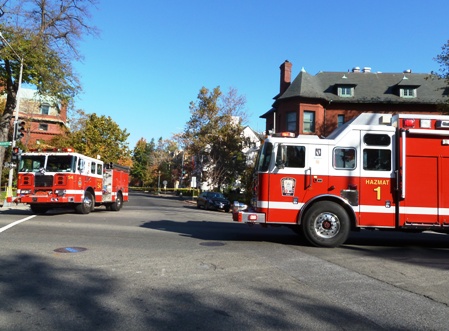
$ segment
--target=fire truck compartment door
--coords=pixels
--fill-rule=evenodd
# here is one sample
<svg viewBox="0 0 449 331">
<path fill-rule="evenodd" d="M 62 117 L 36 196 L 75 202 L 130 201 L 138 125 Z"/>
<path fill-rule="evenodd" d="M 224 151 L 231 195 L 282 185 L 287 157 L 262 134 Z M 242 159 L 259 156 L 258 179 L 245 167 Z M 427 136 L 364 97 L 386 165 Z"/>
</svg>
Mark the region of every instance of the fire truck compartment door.
<svg viewBox="0 0 449 331">
<path fill-rule="evenodd" d="M 406 162 L 406 168 L 405 189 L 406 191 L 405 198 L 401 203 L 400 213 L 401 215 L 401 225 L 406 225 L 435 224 L 439 223 L 439 212 L 438 175 L 439 169 L 437 156 L 430 156 L 408 155 Z"/>
</svg>

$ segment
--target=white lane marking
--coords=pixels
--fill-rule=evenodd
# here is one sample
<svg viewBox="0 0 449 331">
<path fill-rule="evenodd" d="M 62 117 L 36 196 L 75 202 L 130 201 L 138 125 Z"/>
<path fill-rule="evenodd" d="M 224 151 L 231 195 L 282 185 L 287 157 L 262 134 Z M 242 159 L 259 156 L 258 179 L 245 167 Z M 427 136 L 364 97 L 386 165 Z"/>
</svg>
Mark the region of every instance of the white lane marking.
<svg viewBox="0 0 449 331">
<path fill-rule="evenodd" d="M 36 217 L 36 215 L 31 215 L 33 216 L 30 216 L 26 218 L 16 221 L 8 225 L 1 228 L 0 229 L 0 233 L 5 231 L 10 228 L 21 223 L 30 219 Z"/>
</svg>

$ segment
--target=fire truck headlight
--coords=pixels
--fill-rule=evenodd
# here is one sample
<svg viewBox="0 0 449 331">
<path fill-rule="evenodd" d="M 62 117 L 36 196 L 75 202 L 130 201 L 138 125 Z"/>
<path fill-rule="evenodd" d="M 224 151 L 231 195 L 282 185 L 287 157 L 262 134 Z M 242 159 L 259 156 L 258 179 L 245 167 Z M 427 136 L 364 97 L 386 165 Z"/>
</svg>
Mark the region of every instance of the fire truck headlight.
<svg viewBox="0 0 449 331">
<path fill-rule="evenodd" d="M 55 190 L 55 194 L 58 196 L 64 196 L 66 194 L 66 190 Z"/>
<path fill-rule="evenodd" d="M 19 195 L 24 195 L 31 194 L 31 190 L 26 190 L 22 189 L 21 191 L 20 189 Z"/>
</svg>

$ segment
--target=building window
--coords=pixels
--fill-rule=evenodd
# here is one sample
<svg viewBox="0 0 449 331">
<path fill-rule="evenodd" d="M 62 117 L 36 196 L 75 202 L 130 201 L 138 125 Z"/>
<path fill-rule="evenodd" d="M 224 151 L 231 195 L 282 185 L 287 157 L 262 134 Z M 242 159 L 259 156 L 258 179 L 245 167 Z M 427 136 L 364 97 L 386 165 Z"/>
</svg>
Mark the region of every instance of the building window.
<svg viewBox="0 0 449 331">
<path fill-rule="evenodd" d="M 40 110 L 41 114 L 46 115 L 50 114 L 49 113 L 50 106 L 47 104 L 42 104 L 40 108 Z"/>
<path fill-rule="evenodd" d="M 405 87 L 400 89 L 400 97 L 407 98 L 415 98 L 416 96 L 416 89 L 412 87 Z"/>
<path fill-rule="evenodd" d="M 303 118 L 303 132 L 308 133 L 314 133 L 315 131 L 315 112 L 311 111 L 304 111 Z"/>
<path fill-rule="evenodd" d="M 39 130 L 44 131 L 48 131 L 48 124 L 40 123 L 39 126 Z"/>
<path fill-rule="evenodd" d="M 354 88 L 351 86 L 339 86 L 338 89 L 338 96 L 343 97 L 352 97 L 354 94 Z"/>
<path fill-rule="evenodd" d="M 297 113 L 295 112 L 291 112 L 287 113 L 287 131 L 294 132 L 296 132 L 297 128 Z"/>
<path fill-rule="evenodd" d="M 345 116 L 343 115 L 338 115 L 337 118 L 337 127 L 338 127 L 342 126 L 345 122 Z"/>
</svg>

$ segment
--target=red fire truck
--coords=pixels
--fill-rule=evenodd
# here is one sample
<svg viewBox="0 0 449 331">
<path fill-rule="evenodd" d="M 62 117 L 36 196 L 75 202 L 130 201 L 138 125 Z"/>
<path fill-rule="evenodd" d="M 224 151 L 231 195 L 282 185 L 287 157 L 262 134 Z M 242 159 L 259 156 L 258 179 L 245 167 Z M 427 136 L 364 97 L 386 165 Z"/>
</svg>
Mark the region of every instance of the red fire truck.
<svg viewBox="0 0 449 331">
<path fill-rule="evenodd" d="M 124 202 L 128 201 L 128 190 L 129 168 L 109 163 L 74 152 L 72 148 L 67 149 L 43 150 L 22 153 L 18 168 L 17 197 L 16 202 L 29 204 L 33 213 L 42 214 L 53 208 L 72 207 L 80 214 L 87 214 L 94 210 L 95 206 L 105 205 L 107 210 L 120 211 Z"/>
<path fill-rule="evenodd" d="M 289 226 L 314 246 L 333 247 L 344 244 L 351 230 L 370 229 L 410 231 L 414 232 L 428 230 L 444 233 L 449 233 L 449 116 L 407 114 L 393 115 L 364 113 L 335 130 L 331 135 L 323 139 L 313 135 L 300 135 L 294 138 L 282 133 L 267 138 L 259 152 L 254 179 L 254 195 L 249 208 L 238 202 L 234 202 L 233 221 L 252 224 Z"/>
</svg>

